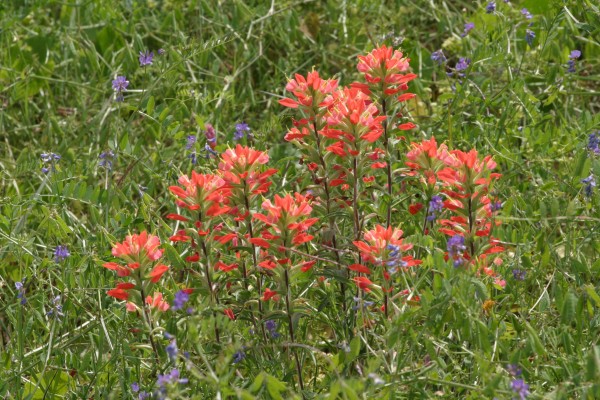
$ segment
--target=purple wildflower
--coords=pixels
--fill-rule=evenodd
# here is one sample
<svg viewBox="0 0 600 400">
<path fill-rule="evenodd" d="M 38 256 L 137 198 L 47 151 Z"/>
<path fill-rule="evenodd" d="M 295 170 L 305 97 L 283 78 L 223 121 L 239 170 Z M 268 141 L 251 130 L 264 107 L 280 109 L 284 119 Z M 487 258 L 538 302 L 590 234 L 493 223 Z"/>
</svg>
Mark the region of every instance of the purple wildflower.
<svg viewBox="0 0 600 400">
<path fill-rule="evenodd" d="M 600 155 L 600 131 L 596 131 L 598 132 L 594 132 L 589 135 L 588 145 L 587 147 L 589 151 L 597 155 Z"/>
<path fill-rule="evenodd" d="M 512 271 L 514 279 L 518 281 L 521 281 L 525 280 L 526 272 L 527 271 L 519 269 L 515 269 Z"/>
<path fill-rule="evenodd" d="M 515 377 L 517 377 L 521 375 L 522 373 L 522 371 L 520 367 L 516 364 L 509 364 L 507 367 L 507 372 L 508 370 L 509 374 Z"/>
<path fill-rule="evenodd" d="M 245 359 L 246 355 L 244 351 L 242 350 L 240 350 L 235 353 L 234 352 L 233 361 L 232 359 L 233 364 L 237 364 L 243 360 Z"/>
<path fill-rule="evenodd" d="M 44 174 L 48 174 L 50 172 L 55 172 L 55 166 L 57 162 L 61 159 L 61 156 L 57 154 L 51 152 L 49 153 L 42 153 L 40 156 L 42 161 L 45 165 L 43 166 L 41 170 Z"/>
<path fill-rule="evenodd" d="M 472 61 L 468 58 L 460 58 L 458 63 L 456 64 L 455 69 L 458 71 L 462 71 L 466 70 L 469 66 L 471 62 Z"/>
<path fill-rule="evenodd" d="M 178 353 L 177 342 L 176 344 L 176 339 L 172 339 L 170 343 L 166 347 L 165 349 L 168 355 L 169 359 L 173 362 L 175 362 L 177 358 Z"/>
<path fill-rule="evenodd" d="M 464 261 L 463 254 L 466 249 L 464 237 L 460 235 L 453 235 L 447 242 L 447 247 L 448 255 L 453 261 L 454 268 L 460 266 Z"/>
<path fill-rule="evenodd" d="M 235 131 L 233 139 L 236 140 L 241 140 L 247 132 L 247 135 L 250 136 L 250 129 L 247 123 L 243 122 L 235 125 Z"/>
<path fill-rule="evenodd" d="M 16 282 L 15 283 L 15 288 L 17 289 L 18 293 L 17 298 L 20 299 L 20 304 L 23 305 L 26 303 L 25 290 L 25 285 L 24 287 L 25 281 L 25 277 L 22 281 Z"/>
<path fill-rule="evenodd" d="M 494 1 L 490 1 L 486 7 L 486 13 L 490 14 L 496 11 L 496 2 Z"/>
<path fill-rule="evenodd" d="M 427 221 L 432 221 L 436 219 L 437 213 L 440 213 L 443 209 L 443 200 L 441 196 L 435 195 L 433 195 L 429 204 L 428 213 L 427 217 Z"/>
<path fill-rule="evenodd" d="M 216 145 L 216 132 L 214 128 L 211 124 L 206 124 L 205 127 L 206 127 L 205 136 L 208 143 L 213 150 Z"/>
<path fill-rule="evenodd" d="M 265 323 L 265 327 L 269 333 L 272 339 L 276 339 L 276 338 L 280 337 L 280 335 L 277 331 L 277 322 L 273 320 L 267 320 Z"/>
<path fill-rule="evenodd" d="M 372 301 L 368 301 L 356 296 L 354 298 L 355 305 L 352 307 L 354 311 L 357 311 L 360 307 L 364 311 L 368 309 L 368 307 L 369 307 L 373 306 L 374 302 Z"/>
<path fill-rule="evenodd" d="M 182 290 L 179 290 L 175 295 L 175 297 L 173 301 L 172 310 L 179 310 L 183 308 L 185 304 L 189 299 L 190 298 L 189 294 Z"/>
<path fill-rule="evenodd" d="M 572 50 L 569 56 L 570 59 L 578 59 L 581 55 L 581 51 L 577 50 Z"/>
<path fill-rule="evenodd" d="M 112 150 L 108 150 L 101 153 L 99 156 L 100 161 L 99 161 L 98 165 L 107 169 L 108 170 L 112 170 L 112 159 L 113 159 L 115 155 L 113 151 Z"/>
<path fill-rule="evenodd" d="M 581 182 L 587 184 L 584 188 L 584 192 L 587 197 L 591 197 L 593 193 L 593 190 L 596 186 L 596 182 L 594 177 L 592 173 L 586 178 L 582 179 Z"/>
<path fill-rule="evenodd" d="M 153 61 L 154 53 L 149 51 L 143 52 L 139 51 L 139 58 L 140 66 L 145 67 L 143 66 L 152 65 Z"/>
<path fill-rule="evenodd" d="M 518 395 L 521 400 L 527 399 L 526 398 L 529 393 L 529 385 L 524 382 L 524 380 L 520 379 L 516 379 L 511 382 L 511 387 L 514 393 Z"/>
<path fill-rule="evenodd" d="M 533 15 L 526 9 L 528 8 L 523 8 L 521 11 L 521 13 L 525 18 L 529 20 L 533 18 Z"/>
<path fill-rule="evenodd" d="M 180 373 L 178 369 L 174 369 L 168 374 L 162 375 L 158 373 L 157 385 L 163 388 L 167 385 L 174 384 L 174 383 L 187 384 L 189 379 L 184 378 L 180 378 Z"/>
<path fill-rule="evenodd" d="M 125 76 L 117 76 L 115 80 L 112 81 L 112 88 L 117 92 L 122 92 L 126 91 L 129 84 L 129 82 L 126 78 Z"/>
<path fill-rule="evenodd" d="M 63 261 L 68 257 L 70 256 L 70 252 L 68 250 L 67 246 L 66 246 L 61 245 L 57 246 L 54 252 L 54 262 L 59 263 Z"/>
<path fill-rule="evenodd" d="M 61 300 L 61 296 L 59 295 L 52 300 L 52 306 L 50 310 L 45 314 L 49 317 L 53 316 L 58 319 L 59 318 L 64 316 L 64 314 L 62 311 L 62 306 L 60 302 Z"/>
<path fill-rule="evenodd" d="M 187 138 L 186 150 L 189 150 L 193 148 L 197 140 L 196 136 L 194 135 L 188 135 Z"/>
<path fill-rule="evenodd" d="M 460 35 L 463 37 L 467 36 L 471 30 L 475 27 L 475 24 L 472 22 L 466 22 L 464 26 L 464 30 L 462 34 Z"/>
<path fill-rule="evenodd" d="M 163 55 L 167 52 L 162 48 L 158 49 L 157 53 L 159 54 L 157 55 Z"/>
<path fill-rule="evenodd" d="M 406 267 L 407 263 L 402 260 L 402 254 L 398 245 L 388 244 L 386 249 L 390 250 L 386 264 L 388 267 L 388 272 L 392 274 L 396 272 L 398 267 Z"/>
<path fill-rule="evenodd" d="M 447 60 L 441 49 L 440 50 L 434 51 L 431 55 L 431 60 L 435 62 L 439 65 L 443 64 Z"/>
<path fill-rule="evenodd" d="M 145 391 L 141 391 L 138 396 L 138 400 L 145 400 L 150 398 L 151 397 L 151 393 Z"/>
<path fill-rule="evenodd" d="M 574 50 L 570 52 L 568 63 L 568 68 L 567 72 L 571 73 L 575 73 L 576 71 L 575 64 L 576 66 L 576 60 L 581 56 L 581 52 L 578 50 Z"/>
<path fill-rule="evenodd" d="M 139 392 L 140 388 L 138 383 L 137 382 L 133 382 L 131 385 L 131 390 L 135 393 Z"/>
<path fill-rule="evenodd" d="M 525 40 L 531 48 L 533 45 L 533 41 L 536 36 L 534 32 L 532 30 L 528 29 L 526 31 Z"/>
</svg>

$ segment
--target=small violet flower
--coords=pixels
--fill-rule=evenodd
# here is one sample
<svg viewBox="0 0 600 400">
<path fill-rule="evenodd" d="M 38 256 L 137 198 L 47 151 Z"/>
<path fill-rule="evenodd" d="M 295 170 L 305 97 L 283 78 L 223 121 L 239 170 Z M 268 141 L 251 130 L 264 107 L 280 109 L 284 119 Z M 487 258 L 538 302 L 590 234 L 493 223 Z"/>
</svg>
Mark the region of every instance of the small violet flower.
<svg viewBox="0 0 600 400">
<path fill-rule="evenodd" d="M 464 237 L 460 235 L 454 235 L 448 240 L 447 245 L 448 256 L 453 260 L 454 267 L 460 266 L 464 261 L 463 254 L 466 249 Z"/>
<path fill-rule="evenodd" d="M 464 26 L 464 30 L 462 34 L 461 33 L 461 37 L 464 37 L 468 35 L 471 30 L 475 27 L 475 24 L 471 22 L 466 22 Z"/>
<path fill-rule="evenodd" d="M 587 184 L 584 188 L 584 194 L 585 192 L 586 197 L 591 197 L 593 193 L 593 190 L 596 186 L 596 182 L 594 177 L 591 173 L 587 178 L 582 179 L 581 182 Z"/>
<path fill-rule="evenodd" d="M 442 50 L 440 49 L 441 50 L 434 51 L 431 55 L 431 60 L 435 62 L 439 65 L 440 65 L 447 61 L 447 60 Z"/>
<path fill-rule="evenodd" d="M 520 379 L 516 379 L 511 382 L 511 387 L 514 393 L 519 396 L 520 400 L 522 400 L 526 399 L 526 398 L 529 393 L 529 385 L 524 382 L 524 380 Z"/>
<path fill-rule="evenodd" d="M 533 45 L 533 41 L 536 36 L 534 32 L 532 30 L 528 29 L 526 31 L 525 40 L 531 48 Z"/>
<path fill-rule="evenodd" d="M 514 364 L 509 364 L 507 367 L 507 372 L 508 370 L 509 374 L 515 377 L 517 377 L 521 375 L 522 374 L 522 370 L 521 369 L 518 365 Z"/>
<path fill-rule="evenodd" d="M 250 129 L 247 123 L 243 122 L 236 124 L 235 129 L 233 140 L 241 140 L 247 132 L 247 134 L 250 138 Z"/>
<path fill-rule="evenodd" d="M 140 388 L 138 383 L 137 382 L 133 382 L 131 385 L 131 390 L 135 393 L 139 392 Z"/>
<path fill-rule="evenodd" d="M 494 1 L 490 1 L 486 7 L 486 13 L 490 14 L 495 12 L 496 10 L 496 2 Z"/>
<path fill-rule="evenodd" d="M 99 156 L 100 161 L 99 161 L 98 165 L 107 169 L 108 170 L 112 170 L 112 159 L 113 159 L 115 155 L 113 151 L 112 150 L 108 150 L 101 153 Z"/>
<path fill-rule="evenodd" d="M 427 217 L 427 221 L 434 221 L 436 218 L 437 214 L 441 212 L 442 211 L 444 206 L 443 202 L 442 197 L 441 197 L 437 195 L 433 195 L 429 204 L 428 213 Z"/>
<path fill-rule="evenodd" d="M 568 68 L 567 72 L 571 73 L 575 73 L 576 71 L 575 64 L 576 66 L 576 60 L 581 56 L 581 52 L 578 50 L 572 50 L 569 56 L 568 67 Z"/>
<path fill-rule="evenodd" d="M 596 155 L 600 155 L 600 131 L 598 131 L 590 134 L 588 140 L 588 145 L 587 147 L 590 152 Z"/>
<path fill-rule="evenodd" d="M 115 80 L 112 81 L 112 87 L 115 92 L 116 98 L 114 99 L 118 102 L 122 102 L 124 99 L 123 92 L 127 91 L 127 86 L 128 88 L 129 82 L 125 76 L 117 76 Z"/>
<path fill-rule="evenodd" d="M 186 150 L 189 150 L 193 148 L 197 140 L 196 136 L 194 135 L 191 135 L 187 136 Z"/>
<path fill-rule="evenodd" d="M 17 289 L 18 293 L 17 298 L 20 299 L 20 304 L 23 305 L 26 303 L 25 290 L 25 285 L 24 287 L 25 281 L 25 277 L 22 281 L 16 282 L 15 283 L 15 288 Z"/>
<path fill-rule="evenodd" d="M 512 272 L 515 280 L 521 281 L 525 280 L 526 272 L 525 270 L 518 269 L 514 269 Z"/>
<path fill-rule="evenodd" d="M 51 152 L 49 153 L 42 153 L 40 156 L 42 161 L 44 165 L 45 166 L 41 168 L 42 173 L 47 174 L 50 172 L 55 172 L 56 170 L 55 166 L 57 162 L 61 159 L 61 156 L 57 154 Z"/>
<path fill-rule="evenodd" d="M 233 360 L 233 364 L 237 364 L 243 360 L 245 359 L 246 355 L 244 351 L 242 350 L 240 350 L 235 353 L 234 352 Z"/>
<path fill-rule="evenodd" d="M 533 18 L 533 15 L 526 9 L 528 8 L 523 8 L 521 11 L 521 13 L 525 18 L 529 20 Z"/>
<path fill-rule="evenodd" d="M 149 51 L 143 52 L 139 51 L 139 58 L 140 66 L 144 67 L 148 65 L 152 65 L 153 61 L 154 53 Z"/>
<path fill-rule="evenodd" d="M 54 262 L 59 263 L 63 261 L 68 257 L 70 256 L 70 252 L 68 250 L 67 246 L 66 246 L 61 245 L 57 246 L 54 252 Z"/>
<path fill-rule="evenodd" d="M 189 295 L 186 291 L 182 290 L 179 290 L 175 295 L 175 297 L 173 301 L 172 310 L 179 310 L 183 308 L 185 304 L 189 301 L 190 296 Z"/>
<path fill-rule="evenodd" d="M 60 302 L 61 300 L 61 296 L 59 295 L 52 300 L 52 308 L 45 314 L 49 317 L 53 317 L 52 316 L 58 319 L 59 318 L 64 316 L 64 314 L 62 311 L 62 306 Z"/>
<path fill-rule="evenodd" d="M 170 343 L 166 346 L 165 351 L 166 351 L 169 358 L 173 363 L 177 360 L 178 350 L 177 346 L 176 339 L 172 339 Z"/>
<path fill-rule="evenodd" d="M 281 336 L 277 331 L 277 322 L 273 320 L 267 320 L 265 323 L 265 327 L 269 333 L 272 339 L 275 339 Z"/>
</svg>

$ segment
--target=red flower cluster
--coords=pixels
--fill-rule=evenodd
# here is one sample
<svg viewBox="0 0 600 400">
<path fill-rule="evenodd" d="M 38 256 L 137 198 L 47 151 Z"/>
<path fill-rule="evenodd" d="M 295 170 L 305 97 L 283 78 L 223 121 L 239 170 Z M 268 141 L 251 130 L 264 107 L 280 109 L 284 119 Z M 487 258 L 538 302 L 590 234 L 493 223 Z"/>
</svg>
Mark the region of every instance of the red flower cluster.
<svg viewBox="0 0 600 400">
<path fill-rule="evenodd" d="M 157 236 L 149 235 L 145 230 L 139 234 L 128 235 L 123 242 L 113 245 L 112 254 L 122 259 L 128 264 L 123 265 L 116 262 L 109 262 L 102 264 L 105 268 L 116 271 L 118 277 L 126 277 L 134 274 L 136 282 L 140 283 L 145 279 L 149 279 L 151 283 L 157 283 L 163 275 L 169 268 L 168 266 L 154 262 L 162 257 L 164 250 L 160 249 L 160 240 Z M 112 297 L 122 300 L 127 300 L 129 297 L 129 291 L 137 287 L 137 284 L 129 283 L 118 283 L 115 289 L 110 290 L 106 293 Z"/>
</svg>

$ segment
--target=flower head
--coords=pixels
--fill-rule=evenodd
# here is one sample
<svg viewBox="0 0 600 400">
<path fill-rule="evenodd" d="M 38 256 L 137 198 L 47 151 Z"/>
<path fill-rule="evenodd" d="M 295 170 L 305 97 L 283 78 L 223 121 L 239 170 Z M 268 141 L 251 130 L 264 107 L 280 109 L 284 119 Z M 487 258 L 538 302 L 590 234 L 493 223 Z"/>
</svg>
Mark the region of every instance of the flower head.
<svg viewBox="0 0 600 400">
<path fill-rule="evenodd" d="M 139 62 L 142 67 L 149 65 L 152 65 L 153 61 L 154 53 L 149 51 L 141 52 L 140 50 L 139 55 Z"/>
<path fill-rule="evenodd" d="M 591 197 L 593 193 L 593 191 L 596 186 L 596 182 L 593 173 L 586 178 L 582 179 L 581 182 L 586 184 L 584 188 L 584 192 L 587 197 Z"/>
<path fill-rule="evenodd" d="M 521 281 L 525 280 L 526 272 L 525 270 L 518 269 L 514 269 L 512 272 L 515 280 Z"/>
<path fill-rule="evenodd" d="M 98 165 L 107 169 L 107 170 L 111 170 L 112 168 L 112 159 L 113 159 L 115 155 L 113 151 L 112 150 L 108 150 L 103 152 L 99 155 L 99 157 L 100 161 L 99 161 Z"/>
<path fill-rule="evenodd" d="M 52 301 L 52 305 L 50 310 L 46 313 L 47 316 L 52 317 L 52 316 L 58 319 L 59 318 L 64 316 L 64 314 L 62 310 L 61 297 L 59 294 L 58 296 L 54 297 Z"/>
<path fill-rule="evenodd" d="M 496 8 L 496 3 L 495 1 L 491 1 L 487 4 L 486 9 L 486 13 L 490 14 L 494 12 L 495 12 Z"/>
<path fill-rule="evenodd" d="M 337 87 L 338 81 L 334 79 L 325 80 L 320 77 L 318 71 L 312 71 L 305 77 L 299 74 L 295 74 L 295 79 L 290 79 L 286 86 L 286 90 L 290 92 L 295 96 L 297 100 L 286 98 L 279 101 L 281 105 L 291 108 L 303 108 L 307 110 L 305 111 L 318 109 L 324 105 L 322 103 L 326 96 L 332 93 Z"/>
<path fill-rule="evenodd" d="M 125 76 L 117 76 L 112 82 L 112 88 L 117 92 L 122 92 L 126 91 L 129 84 L 129 82 L 126 78 Z"/>
<path fill-rule="evenodd" d="M 448 255 L 453 261 L 453 265 L 456 267 L 460 266 L 464 262 L 463 255 L 464 251 L 466 250 L 465 241 L 464 237 L 460 235 L 453 235 L 447 242 L 447 247 Z"/>
<path fill-rule="evenodd" d="M 215 128 L 210 124 L 209 123 L 205 124 L 205 130 L 204 132 L 207 143 L 210 147 L 213 150 L 216 146 L 216 141 L 217 141 L 216 137 L 216 133 Z"/>
<path fill-rule="evenodd" d="M 170 186 L 169 189 L 177 198 L 176 204 L 191 211 L 195 211 L 199 212 L 203 215 L 212 216 L 220 215 L 229 211 L 228 202 L 227 198 L 230 192 L 226 182 L 222 177 L 210 174 L 200 174 L 193 171 L 191 176 L 183 175 L 177 180 L 181 186 Z"/>
<path fill-rule="evenodd" d="M 358 71 L 363 73 L 366 81 L 371 88 L 376 88 L 383 93 L 384 96 L 394 95 L 401 90 L 407 90 L 407 83 L 418 76 L 410 73 L 403 74 L 409 70 L 409 63 L 410 59 L 404 57 L 403 53 L 390 47 L 382 46 L 373 50 L 365 56 L 358 56 L 359 60 L 357 67 Z"/>
<path fill-rule="evenodd" d="M 581 51 L 577 50 L 572 50 L 569 56 L 570 59 L 578 59 L 581 55 Z"/>
<path fill-rule="evenodd" d="M 514 393 L 519 396 L 519 399 L 522 400 L 526 399 L 526 398 L 529 393 L 529 385 L 525 383 L 523 379 L 516 379 L 511 382 L 511 387 Z"/>
<path fill-rule="evenodd" d="M 63 261 L 68 257 L 70 256 L 70 252 L 68 250 L 67 246 L 66 246 L 61 245 L 57 246 L 54 252 L 54 262 L 59 263 Z"/>
<path fill-rule="evenodd" d="M 588 138 L 588 143 L 587 147 L 590 152 L 596 155 L 600 155 L 600 131 L 598 131 L 590 134 Z"/>
<path fill-rule="evenodd" d="M 179 290 L 181 291 L 176 292 L 175 297 L 173 301 L 172 310 L 178 310 L 183 308 L 186 302 L 187 303 L 188 302 L 190 297 L 188 293 L 183 290 Z"/>
<path fill-rule="evenodd" d="M 223 180 L 227 183 L 229 188 L 237 194 L 241 194 L 245 193 L 253 196 L 266 193 L 272 183 L 269 177 L 276 173 L 278 169 L 268 169 L 263 171 L 262 165 L 266 164 L 269 160 L 269 156 L 266 152 L 255 150 L 249 147 L 242 146 L 239 144 L 233 149 L 227 149 L 221 156 L 221 161 L 219 164 L 219 172 Z"/>
<path fill-rule="evenodd" d="M 471 22 L 466 22 L 464 26 L 464 30 L 462 34 L 460 35 L 463 37 L 467 36 L 471 30 L 475 27 L 475 24 Z"/>
<path fill-rule="evenodd" d="M 431 60 L 435 62 L 439 65 L 440 65 L 447 61 L 447 60 L 442 50 L 440 50 L 442 49 L 434 51 L 431 55 Z"/>
<path fill-rule="evenodd" d="M 242 122 L 235 125 L 235 130 L 233 139 L 236 140 L 240 140 L 247 134 L 250 138 L 251 134 L 251 130 L 247 123 L 243 122 Z"/>
<path fill-rule="evenodd" d="M 411 249 L 414 245 L 407 243 L 403 243 L 402 235 L 403 231 L 399 229 L 391 227 L 386 228 L 380 225 L 376 225 L 375 228 L 364 233 L 364 241 L 354 241 L 353 243 L 359 250 L 365 261 L 377 265 L 381 266 L 385 265 L 394 268 L 398 266 L 407 267 L 420 264 L 421 260 L 415 260 L 410 256 L 402 256 L 402 254 Z"/>
<path fill-rule="evenodd" d="M 25 283 L 25 278 L 22 279 L 24 280 L 15 282 L 15 288 L 18 290 L 17 299 L 20 299 L 20 304 L 23 305 L 26 303 L 25 291 L 26 289 L 24 285 Z"/>
<path fill-rule="evenodd" d="M 154 292 L 154 296 L 147 296 L 145 300 L 146 304 L 148 304 L 149 307 L 153 309 L 157 309 L 161 311 L 167 311 L 170 307 L 170 306 L 164 299 L 163 301 L 163 297 L 162 293 L 158 292 Z"/>
<path fill-rule="evenodd" d="M 532 47 L 534 38 L 536 37 L 535 33 L 532 30 L 528 29 L 526 31 L 525 39 L 529 46 Z"/>
<path fill-rule="evenodd" d="M 154 235 L 150 235 L 145 231 L 138 234 L 127 235 L 123 242 L 115 244 L 112 249 L 112 255 L 123 259 L 128 262 L 142 264 L 157 260 L 162 257 L 164 250 L 160 249 L 160 239 Z"/>
<path fill-rule="evenodd" d="M 526 9 L 528 8 L 523 8 L 521 11 L 521 13 L 525 18 L 529 20 L 533 18 L 533 15 Z"/>
</svg>

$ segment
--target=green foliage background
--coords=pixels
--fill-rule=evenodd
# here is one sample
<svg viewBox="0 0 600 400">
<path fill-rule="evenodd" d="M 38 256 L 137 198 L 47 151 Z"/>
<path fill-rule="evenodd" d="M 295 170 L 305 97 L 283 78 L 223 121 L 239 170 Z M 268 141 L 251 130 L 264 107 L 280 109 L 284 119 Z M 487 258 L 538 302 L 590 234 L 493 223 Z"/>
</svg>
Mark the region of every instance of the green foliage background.
<svg viewBox="0 0 600 400">
<path fill-rule="evenodd" d="M 469 1 L 214 1 L 95 1 L 9 0 L 0 7 L 0 398 L 127 398 L 130 383 L 139 380 L 145 362 L 136 351 L 145 346 L 129 333 L 122 307 L 104 295 L 114 279 L 100 264 L 110 256 L 110 246 L 129 232 L 142 230 L 170 232 L 162 217 L 173 209 L 166 187 L 192 168 L 185 149 L 187 135 L 199 133 L 208 122 L 216 126 L 220 151 L 230 145 L 236 122 L 246 121 L 254 131 L 254 146 L 269 150 L 273 166 L 281 170 L 271 191 L 293 190 L 299 170 L 298 152 L 283 140 L 292 115 L 278 104 L 289 76 L 316 68 L 323 77 L 334 76 L 346 84 L 359 79 L 355 58 L 381 43 L 400 44 L 418 78 L 410 84 L 419 99 L 409 115 L 419 127 L 407 137 L 408 141 L 433 136 L 459 149 L 477 148 L 480 153 L 494 155 L 503 177 L 496 194 L 505 202 L 497 235 L 514 253 L 506 270 L 507 289 L 499 294 L 479 285 L 476 279 L 448 270 L 421 288 L 421 307 L 412 308 L 378 332 L 379 342 L 367 346 L 358 340 L 348 344 L 351 352 L 328 356 L 329 346 L 305 363 L 315 370 L 311 396 L 318 398 L 511 398 L 507 362 L 521 364 L 533 398 L 600 398 L 599 287 L 598 195 L 585 199 L 580 181 L 592 172 L 600 177 L 600 164 L 586 153 L 587 135 L 600 128 L 600 10 L 595 1 L 526 0 L 499 3 L 496 15 L 485 14 L 485 3 Z M 284 359 L 249 366 L 242 375 L 230 367 L 235 345 L 219 356 L 197 344 L 197 352 L 207 351 L 205 369 L 214 368 L 213 374 L 200 376 L 192 395 L 203 397 L 279 398 L 293 395 L 293 375 L 279 375 Z M 451 67 L 463 56 L 472 60 L 464 85 L 456 85 L 429 57 L 441 47 Z M 63 293 L 65 318 L 62 322 L 46 319 L 49 301 L 57 293 Z M 40 153 L 52 151 L 63 156 L 54 175 L 41 174 Z M 123 103 L 115 103 L 110 81 L 121 74 L 131 82 Z M 139 68 L 138 51 L 166 49 L 150 68 Z M 535 38 L 532 48 L 524 40 L 527 23 L 519 12 L 525 6 L 533 14 Z M 117 154 L 111 174 L 98 167 L 98 154 L 111 148 Z M 206 343 L 210 328 L 201 324 L 185 333 L 190 342 Z M 27 306 L 21 308 L 13 283 L 27 277 Z M 68 245 L 72 255 L 60 266 L 52 260 L 56 245 Z M 583 52 L 575 74 L 567 73 L 568 54 L 576 48 Z M 524 283 L 509 279 L 513 268 L 528 270 Z M 402 223 L 409 202 L 397 204 L 395 220 Z M 482 301 L 492 297 L 496 303 L 489 313 L 482 310 Z M 464 39 L 460 35 L 467 20 L 476 25 Z M 335 322 L 322 320 L 312 328 L 323 330 Z M 377 386 L 369 373 L 377 373 L 386 383 Z M 214 168 L 214 161 L 201 161 L 198 169 Z M 429 266 L 444 263 L 430 255 Z"/>
</svg>

